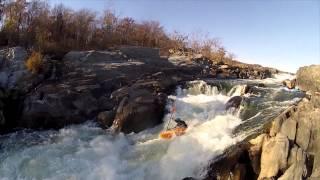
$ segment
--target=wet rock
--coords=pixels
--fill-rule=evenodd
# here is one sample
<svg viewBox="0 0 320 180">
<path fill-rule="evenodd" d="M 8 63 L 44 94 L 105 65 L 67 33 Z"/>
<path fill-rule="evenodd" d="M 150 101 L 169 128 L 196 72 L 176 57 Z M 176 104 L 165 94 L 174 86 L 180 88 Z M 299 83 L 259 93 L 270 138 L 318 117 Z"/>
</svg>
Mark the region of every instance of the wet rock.
<svg viewBox="0 0 320 180">
<path fill-rule="evenodd" d="M 266 85 L 262 83 L 259 83 L 255 86 L 260 87 L 266 87 Z"/>
<path fill-rule="evenodd" d="M 243 97 L 239 96 L 233 96 L 235 97 L 231 97 L 227 102 L 225 106 L 225 109 L 228 110 L 231 108 L 233 108 L 238 109 L 240 106 L 243 100 Z"/>
<path fill-rule="evenodd" d="M 258 177 L 257 176 L 254 172 L 250 163 L 250 158 L 248 152 L 246 151 L 248 144 L 244 143 L 240 143 L 240 144 L 231 147 L 226 150 L 223 155 L 220 156 L 213 160 L 213 161 L 208 168 L 208 172 L 204 179 L 207 180 L 217 179 L 226 180 L 237 178 L 239 178 L 242 180 L 252 179 L 256 179 Z"/>
<path fill-rule="evenodd" d="M 294 89 L 296 85 L 296 79 L 291 80 L 287 79 L 282 82 L 284 86 L 285 86 L 289 89 Z"/>
<path fill-rule="evenodd" d="M 145 90 L 136 90 L 136 91 L 129 93 L 129 95 L 123 98 L 118 106 L 115 117 L 114 121 L 111 128 L 116 132 L 120 132 L 129 133 L 133 132 L 137 133 L 147 128 L 153 127 L 161 123 L 164 113 L 164 108 L 166 100 L 166 96 L 158 94 L 159 95 L 155 95 Z"/>
<path fill-rule="evenodd" d="M 103 126 L 106 128 L 108 128 L 112 126 L 115 115 L 115 112 L 113 111 L 102 111 L 104 112 L 100 112 L 97 117 L 97 121 Z"/>
<path fill-rule="evenodd" d="M 320 65 L 310 65 L 312 66 L 307 66 L 299 68 L 299 69 L 297 72 L 297 84 L 301 90 L 305 91 L 320 92 Z"/>
<path fill-rule="evenodd" d="M 242 95 L 249 94 L 247 93 L 253 94 L 255 91 L 254 86 L 250 85 L 246 85 L 244 88 L 243 92 L 241 92 Z"/>
</svg>

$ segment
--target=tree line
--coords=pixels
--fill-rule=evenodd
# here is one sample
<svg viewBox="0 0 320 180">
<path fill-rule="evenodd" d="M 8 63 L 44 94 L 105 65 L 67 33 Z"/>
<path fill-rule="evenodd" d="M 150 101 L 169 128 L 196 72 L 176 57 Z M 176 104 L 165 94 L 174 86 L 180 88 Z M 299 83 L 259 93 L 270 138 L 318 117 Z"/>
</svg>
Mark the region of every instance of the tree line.
<svg viewBox="0 0 320 180">
<path fill-rule="evenodd" d="M 0 23 L 1 27 L 0 36 L 0 46 L 23 46 L 45 54 L 52 54 L 63 53 L 74 50 L 104 49 L 124 45 L 128 45 L 150 47 L 155 47 L 167 50 L 171 49 L 182 51 L 191 51 L 197 53 L 201 53 L 211 58 L 220 59 L 226 57 L 226 51 L 216 39 L 204 38 L 190 38 L 190 36 L 175 32 L 171 33 L 166 32 L 159 22 L 155 21 L 145 21 L 139 22 L 129 17 L 118 17 L 114 11 L 106 10 L 100 14 L 87 9 L 83 9 L 75 11 L 61 4 L 50 7 L 46 1 L 40 0 L 0 0 Z"/>
</svg>

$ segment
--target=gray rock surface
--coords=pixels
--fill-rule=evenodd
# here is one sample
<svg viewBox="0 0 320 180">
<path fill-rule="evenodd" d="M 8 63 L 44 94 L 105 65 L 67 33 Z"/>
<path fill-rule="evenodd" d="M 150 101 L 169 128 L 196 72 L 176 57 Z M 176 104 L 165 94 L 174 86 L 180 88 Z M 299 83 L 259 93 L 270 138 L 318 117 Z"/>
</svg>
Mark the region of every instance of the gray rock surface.
<svg viewBox="0 0 320 180">
<path fill-rule="evenodd" d="M 164 95 L 172 92 L 177 84 L 190 80 L 207 77 L 216 77 L 220 74 L 224 74 L 224 78 L 263 78 L 270 77 L 271 73 L 270 69 L 259 66 L 235 66 L 231 64 L 217 64 L 201 56 L 180 56 L 176 58 L 160 58 L 159 49 L 139 47 L 122 47 L 118 50 L 96 51 L 72 51 L 66 54 L 62 60 L 56 60 L 45 57 L 42 73 L 32 74 L 26 69 L 25 62 L 28 54 L 26 50 L 20 47 L 4 49 L 0 53 L 0 88 L 4 88 L 6 95 L 4 99 L 6 109 L 0 109 L 4 116 L 1 120 L 0 131 L 13 129 L 18 127 L 37 128 L 45 129 L 50 128 L 60 128 L 66 125 L 83 122 L 90 119 L 97 119 L 103 127 L 108 127 L 115 121 L 105 114 L 97 117 L 100 112 L 116 112 L 120 102 L 124 97 L 129 97 L 129 102 L 123 107 L 127 113 L 115 113 L 116 121 L 119 125 L 115 130 L 126 132 L 137 132 L 161 123 L 163 113 Z"/>
<path fill-rule="evenodd" d="M 26 78 L 24 77 L 30 75 L 25 65 L 25 62 L 27 58 L 27 52 L 24 48 L 20 47 L 12 47 L 14 48 L 4 49 L 6 50 L 1 50 L 0 55 L 1 53 L 0 74 L 0 87 L 4 88 L 5 89 L 10 89 L 14 88 L 21 83 L 26 83 L 22 81 Z"/>
<path fill-rule="evenodd" d="M 117 129 L 126 132 L 137 132 L 161 123 L 163 112 L 163 106 L 156 103 L 160 97 L 164 100 L 159 94 L 172 91 L 179 82 L 192 79 L 199 75 L 201 71 L 201 67 L 195 64 L 189 65 L 175 65 L 167 60 L 155 55 L 133 59 L 128 58 L 124 53 L 118 50 L 110 51 L 72 51 L 66 54 L 63 60 L 52 60 L 47 64 L 50 69 L 46 80 L 42 74 L 36 76 L 34 79 L 41 77 L 43 81 L 34 81 L 42 83 L 34 83 L 33 79 L 26 79 L 26 73 L 20 76 L 19 72 L 28 73 L 25 68 L 23 52 L 26 52 L 21 48 L 17 48 L 9 51 L 9 55 L 4 54 L 10 61 L 1 59 L 1 63 L 6 65 L 4 68 L 8 69 L 9 74 L 17 74 L 25 81 L 13 81 L 10 75 L 5 80 L 1 84 L 14 84 L 19 93 L 24 92 L 28 94 L 18 104 L 21 109 L 21 114 L 10 123 L 5 123 L 7 129 L 18 127 L 37 128 L 60 128 L 66 125 L 83 122 L 90 119 L 94 119 L 100 112 L 110 111 L 114 111 L 124 96 L 130 96 L 130 103 L 125 106 L 126 110 L 131 109 L 131 114 L 127 117 L 123 116 L 121 120 L 123 125 Z M 113 120 L 105 120 L 100 121 L 103 127 L 109 127 Z M 149 117 L 146 121 L 151 122 L 142 122 L 142 115 Z M 145 48 L 141 49 L 136 48 L 137 51 L 149 51 Z M 10 62 L 16 62 L 8 65 L 7 61 Z M 27 87 L 25 83 L 33 85 Z M 133 125 L 130 125 L 129 117 Z M 9 89 L 7 85 L 4 89 Z M 149 48 L 150 52 L 154 50 Z"/>
</svg>

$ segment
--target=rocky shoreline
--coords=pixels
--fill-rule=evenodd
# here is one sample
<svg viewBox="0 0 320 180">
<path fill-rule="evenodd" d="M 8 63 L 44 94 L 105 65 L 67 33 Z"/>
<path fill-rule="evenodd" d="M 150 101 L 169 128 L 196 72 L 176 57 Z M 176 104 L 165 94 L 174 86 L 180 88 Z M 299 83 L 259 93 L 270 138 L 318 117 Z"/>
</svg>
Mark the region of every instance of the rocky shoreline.
<svg viewBox="0 0 320 180">
<path fill-rule="evenodd" d="M 320 118 L 319 104 L 320 100 L 319 93 L 320 66 L 312 66 L 300 68 L 297 74 L 297 84 L 300 89 L 307 92 L 307 96 L 301 100 L 298 104 L 290 107 L 273 120 L 265 124 L 264 130 L 247 138 L 242 142 L 227 149 L 224 154 L 212 161 L 208 168 L 208 173 L 206 179 L 230 179 L 234 180 L 263 179 L 297 180 L 302 179 L 306 179 L 315 180 L 320 178 L 320 158 L 319 153 L 320 149 L 320 135 L 319 116 Z"/>
<path fill-rule="evenodd" d="M 72 124 L 81 123 L 90 119 L 96 120 L 105 128 L 112 126 L 115 131 L 121 131 L 127 133 L 140 131 L 152 127 L 162 122 L 167 95 L 171 93 L 177 85 L 186 81 L 204 78 L 242 78 L 261 79 L 270 77 L 276 70 L 255 65 L 235 65 L 213 62 L 201 56 L 193 57 L 176 56 L 160 57 L 159 49 L 135 47 L 124 47 L 117 50 L 95 51 L 72 51 L 68 53 L 59 61 L 46 56 L 42 59 L 43 64 L 40 72 L 35 74 L 27 70 L 25 63 L 30 52 L 21 47 L 4 48 L 0 52 L 0 127 L 1 134 L 20 128 L 43 129 L 59 128 Z"/>
</svg>

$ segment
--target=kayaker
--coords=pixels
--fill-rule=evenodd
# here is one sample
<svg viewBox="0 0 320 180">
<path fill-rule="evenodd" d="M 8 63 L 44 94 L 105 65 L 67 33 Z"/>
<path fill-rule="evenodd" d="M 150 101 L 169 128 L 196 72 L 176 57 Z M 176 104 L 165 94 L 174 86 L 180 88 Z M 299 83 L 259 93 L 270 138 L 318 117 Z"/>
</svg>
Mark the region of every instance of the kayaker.
<svg viewBox="0 0 320 180">
<path fill-rule="evenodd" d="M 179 118 L 178 118 L 174 120 L 176 122 L 176 126 L 170 129 L 167 129 L 167 130 L 160 133 L 160 138 L 165 139 L 170 139 L 175 136 L 180 136 L 184 134 L 185 134 L 185 132 L 188 127 L 188 125 L 184 122 L 186 121 L 183 121 Z"/>
<path fill-rule="evenodd" d="M 187 129 L 188 127 L 186 123 L 184 122 L 186 121 L 183 121 L 179 118 L 178 118 L 174 120 L 177 124 L 176 125 L 173 129 L 178 128 L 183 128 Z"/>
<path fill-rule="evenodd" d="M 180 136 L 184 134 L 185 134 L 185 132 L 188 127 L 186 123 L 179 118 L 175 119 L 174 121 L 177 123 L 175 127 L 171 129 L 175 134 L 176 136 Z"/>
</svg>

